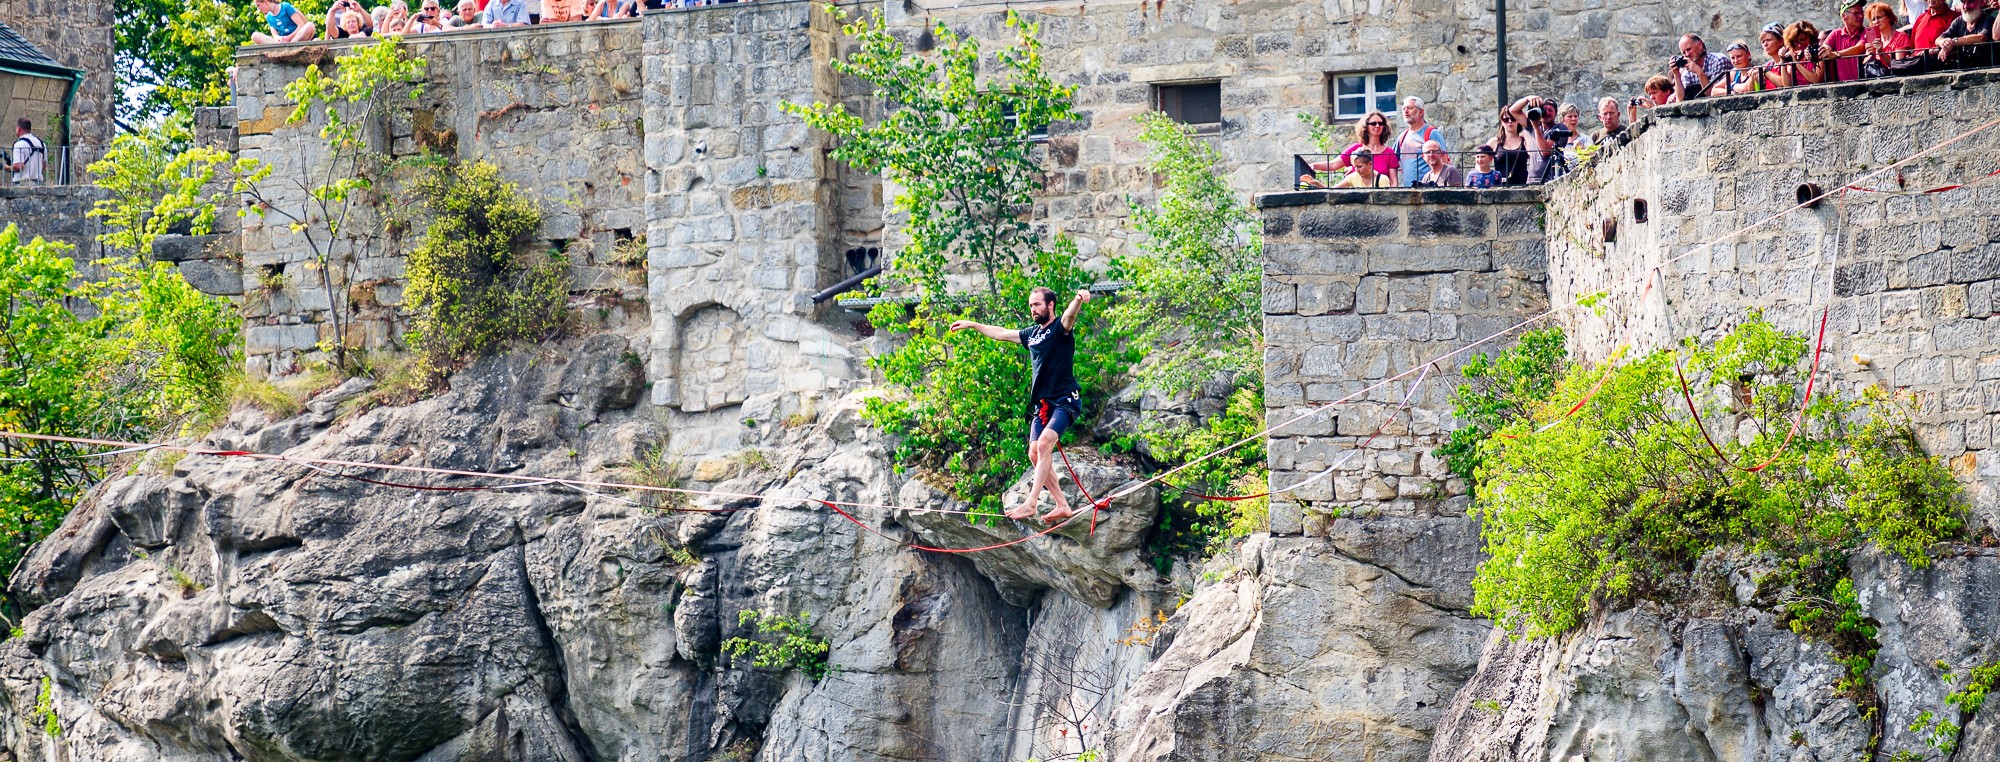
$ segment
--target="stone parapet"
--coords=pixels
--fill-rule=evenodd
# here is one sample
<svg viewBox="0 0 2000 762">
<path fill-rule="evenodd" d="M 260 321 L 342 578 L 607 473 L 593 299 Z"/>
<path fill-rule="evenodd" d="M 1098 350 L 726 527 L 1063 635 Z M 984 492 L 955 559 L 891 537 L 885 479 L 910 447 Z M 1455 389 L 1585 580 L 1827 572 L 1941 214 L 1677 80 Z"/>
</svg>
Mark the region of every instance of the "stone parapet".
<svg viewBox="0 0 2000 762">
<path fill-rule="evenodd" d="M 22 240 L 31 240 L 38 237 L 71 245 L 74 249 L 73 255 L 80 263 L 95 260 L 104 252 L 95 238 L 104 232 L 101 221 L 86 215 L 98 200 L 111 198 L 109 193 L 92 186 L 36 187 L 27 186 L 0 186 L 0 228 L 10 224 L 17 226 Z"/>
<path fill-rule="evenodd" d="M 1421 519 L 1463 519 L 1466 489 L 1432 453 L 1449 427 L 1449 398 L 1467 354 L 1430 364 L 1433 360 L 1546 308 L 1543 286 L 1546 269 L 1539 189 L 1320 191 L 1260 196 L 1265 235 L 1266 418 L 1273 426 L 1340 400 L 1349 400 L 1273 431 L 1268 442 L 1272 487 L 1288 487 L 1332 469 L 1332 475 L 1272 501 L 1271 532 L 1322 535 L 1337 531 L 1335 517 L 1359 514 Z M 1407 396 L 1409 409 L 1396 410 Z"/>
</svg>

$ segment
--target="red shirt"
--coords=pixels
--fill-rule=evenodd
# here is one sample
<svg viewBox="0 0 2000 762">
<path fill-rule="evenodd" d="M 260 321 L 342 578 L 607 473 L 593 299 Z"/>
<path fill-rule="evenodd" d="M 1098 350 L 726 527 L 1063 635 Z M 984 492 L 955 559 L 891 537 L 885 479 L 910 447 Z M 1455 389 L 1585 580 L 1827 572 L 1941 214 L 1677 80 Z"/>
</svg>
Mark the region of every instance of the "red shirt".
<svg viewBox="0 0 2000 762">
<path fill-rule="evenodd" d="M 1911 27 L 1912 41 L 1916 49 L 1922 50 L 1935 47 L 1936 38 L 1947 29 L 1958 16 L 1957 12 L 1947 11 L 1941 15 L 1928 9 L 1918 15 Z"/>
<path fill-rule="evenodd" d="M 1867 29 L 1852 34 L 1848 33 L 1844 26 L 1825 33 L 1825 46 L 1837 51 L 1842 51 L 1861 44 L 1866 36 Z M 1860 57 L 1840 57 L 1836 63 L 1839 81 L 1851 81 L 1860 79 Z"/>
</svg>

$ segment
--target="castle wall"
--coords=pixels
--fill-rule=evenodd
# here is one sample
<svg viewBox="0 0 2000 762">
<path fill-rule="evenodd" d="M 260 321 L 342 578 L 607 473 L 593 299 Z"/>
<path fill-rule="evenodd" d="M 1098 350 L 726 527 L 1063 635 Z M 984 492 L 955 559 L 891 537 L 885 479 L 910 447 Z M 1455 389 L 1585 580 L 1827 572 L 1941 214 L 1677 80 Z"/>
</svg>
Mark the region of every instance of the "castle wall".
<svg viewBox="0 0 2000 762">
<path fill-rule="evenodd" d="M 81 263 L 95 259 L 102 254 L 95 237 L 103 232 L 101 221 L 86 216 L 97 200 L 110 197 L 108 193 L 91 186 L 72 186 L 68 187 L 0 187 L 0 229 L 10 224 L 17 226 L 22 240 L 27 241 L 39 237 L 69 244 L 75 248 L 72 256 Z"/>
<path fill-rule="evenodd" d="M 397 161 L 435 153 L 461 160 L 488 159 L 543 208 L 540 245 L 565 252 L 572 264 L 574 300 L 588 320 L 639 319 L 645 284 L 636 238 L 646 233 L 643 197 L 640 25 L 637 21 L 613 21 L 420 36 L 403 41 L 410 53 L 427 60 L 426 81 L 407 123 L 370 125 L 371 138 Z M 346 230 L 382 233 L 380 240 L 335 242 L 334 258 L 351 262 L 350 287 L 330 300 L 309 246 L 281 215 L 252 216 L 241 222 L 249 370 L 280 375 L 323 358 L 319 345 L 332 339 L 331 303 L 352 303 L 353 322 L 346 328 L 348 345 L 370 349 L 394 348 L 407 328 L 399 314 L 405 253 L 421 241 L 423 225 L 384 224 L 365 203 Z M 283 91 L 312 62 L 330 62 L 353 46 L 346 43 L 305 43 L 240 50 L 236 100 L 239 155 L 269 163 L 275 170 L 264 186 L 279 209 L 308 209 L 307 189 L 326 182 L 327 152 L 319 121 L 285 124 L 294 107 Z M 423 168 L 402 163 L 368 197 L 395 211 L 408 206 L 400 195 L 402 183 Z"/>
<path fill-rule="evenodd" d="M 827 66 L 837 42 L 835 25 L 821 6 L 801 1 L 701 8 L 646 15 L 646 139 L 649 295 L 655 341 L 652 371 L 654 402 L 688 413 L 708 413 L 745 404 L 783 417 L 799 411 L 767 407 L 864 376 L 852 332 L 814 318 L 832 314 L 832 306 L 814 307 L 809 296 L 848 275 L 841 245 L 847 238 L 841 207 L 866 208 L 855 196 L 869 192 L 827 158 L 828 139 L 778 109 L 778 103 L 839 99 L 838 82 Z M 733 419 L 715 437 L 730 437 L 743 429 Z M 683 440 L 676 447 L 714 449 L 703 441 Z"/>
<path fill-rule="evenodd" d="M 1664 109 L 1647 130 L 1597 165 L 1548 190 L 1550 297 L 1558 305 L 1600 290 L 1611 290 L 1607 320 L 1574 309 L 1563 316 L 1575 352 L 1590 360 L 1606 356 L 1629 322 L 1638 349 L 1665 346 L 1690 335 L 1712 340 L 1756 309 L 1782 329 L 1814 337 L 1822 310 L 1830 310 L 1822 381 L 1847 394 L 1874 384 L 1914 399 L 1919 436 L 1930 454 L 1944 458 L 1970 491 L 1976 512 L 1987 525 L 2000 527 L 2000 458 L 1992 448 L 2000 406 L 2000 313 L 2000 221 L 1991 216 L 2000 188 L 1985 177 L 2000 167 L 2000 129 L 1987 129 L 1859 185 L 1887 192 L 1849 192 L 1732 238 L 1726 235 L 1791 208 L 1801 182 L 1832 190 L 2000 117 L 2000 89 L 1987 71 L 1751 95 Z M 1655 266 L 1661 270 L 1641 302 L 1638 285 Z M 1604 220 L 1615 220 L 1616 242 L 1602 241 Z M 1633 218 L 1637 201 L 1646 202 L 1649 222 Z M 1921 191 L 1962 182 L 1967 188 L 1936 193 Z"/>
<path fill-rule="evenodd" d="M 1264 292 L 1267 420 L 1272 426 L 1358 393 L 1354 400 L 1273 431 L 1268 444 L 1273 487 L 1291 486 L 1333 468 L 1333 475 L 1273 500 L 1272 533 L 1325 535 L 1336 518 L 1362 509 L 1373 515 L 1464 521 L 1466 487 L 1431 453 L 1451 427 L 1449 398 L 1468 353 L 1425 367 L 1434 359 L 1546 309 L 1545 265 L 1539 189 L 1497 190 L 1302 192 L 1260 197 L 1266 236 Z M 1407 396 L 1409 410 L 1396 411 Z"/>
<path fill-rule="evenodd" d="M 1317 2 L 1249 0 L 1227 3 L 1097 2 L 886 4 L 890 18 L 916 40 L 936 20 L 992 43 L 1014 39 L 1003 23 L 1009 8 L 1040 24 L 1047 64 L 1059 81 L 1077 86 L 1078 123 L 1052 127 L 1048 196 L 1037 216 L 1052 228 L 1078 235 L 1084 253 L 1108 257 L 1128 247 L 1127 198 L 1153 192 L 1134 116 L 1154 108 L 1154 87 L 1161 83 L 1220 81 L 1223 123 L 1213 139 L 1235 188 L 1246 196 L 1291 188 L 1293 154 L 1318 152 L 1297 114 L 1328 116 L 1328 81 L 1332 74 L 1392 70 L 1397 74 L 1396 96 L 1419 96 L 1454 151 L 1489 140 L 1497 127 L 1495 35 L 1492 0 L 1321 0 Z M 1717 53 L 1734 37 L 1756 41 L 1757 30 L 1771 21 L 1826 20 L 1831 14 L 1825 4 L 1806 0 L 1758 0 L 1709 6 L 1659 2 L 1606 3 L 1601 0 L 1543 0 L 1509 4 L 1509 97 L 1537 94 L 1575 103 L 1583 110 L 1585 128 L 1596 128 L 1595 99 L 1635 96 L 1646 78 L 1663 71 L 1683 32 L 1700 33 Z M 1344 122 L 1335 152 L 1350 143 L 1351 122 Z M 1391 130 L 1401 130 L 1401 116 L 1391 110 Z"/>
</svg>

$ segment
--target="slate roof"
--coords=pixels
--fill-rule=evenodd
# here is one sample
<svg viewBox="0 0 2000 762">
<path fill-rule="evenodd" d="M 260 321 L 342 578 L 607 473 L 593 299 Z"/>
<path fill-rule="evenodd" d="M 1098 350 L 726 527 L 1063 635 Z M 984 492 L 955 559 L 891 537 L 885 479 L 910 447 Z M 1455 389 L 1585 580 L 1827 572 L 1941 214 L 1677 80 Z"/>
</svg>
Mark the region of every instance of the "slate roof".
<svg viewBox="0 0 2000 762">
<path fill-rule="evenodd" d="M 51 58 L 41 50 L 23 38 L 4 22 L 0 22 L 0 62 L 9 62 L 28 65 L 33 67 L 52 69 L 51 73 L 71 71 Z"/>
</svg>

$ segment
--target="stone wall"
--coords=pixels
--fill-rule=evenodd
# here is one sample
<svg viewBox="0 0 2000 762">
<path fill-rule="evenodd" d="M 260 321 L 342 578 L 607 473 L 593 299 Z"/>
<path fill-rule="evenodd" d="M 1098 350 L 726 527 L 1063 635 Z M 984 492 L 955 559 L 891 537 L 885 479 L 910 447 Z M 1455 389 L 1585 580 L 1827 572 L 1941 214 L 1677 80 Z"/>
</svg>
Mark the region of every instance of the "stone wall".
<svg viewBox="0 0 2000 762">
<path fill-rule="evenodd" d="M 0 187 L 0 229 L 10 224 L 16 225 L 23 240 L 30 240 L 37 237 L 64 242 L 76 247 L 75 258 L 85 262 L 101 257 L 101 248 L 95 237 L 103 232 L 101 221 L 86 215 L 98 199 L 108 198 L 109 194 L 89 185 L 68 187 Z"/>
<path fill-rule="evenodd" d="M 827 139 L 779 109 L 780 101 L 808 103 L 839 98 L 838 83 L 826 64 L 836 43 L 834 26 L 822 7 L 805 1 L 665 11 L 646 15 L 646 139 L 649 288 L 655 342 L 652 371 L 654 401 L 693 415 L 731 408 L 728 424 L 707 434 L 690 425 L 675 446 L 695 451 L 733 448 L 738 404 L 786 417 L 799 412 L 800 398 L 864 376 L 851 333 L 816 321 L 810 294 L 844 277 L 842 186 L 847 197 L 867 192 L 826 158 Z"/>
<path fill-rule="evenodd" d="M 1220 81 L 1224 124 L 1214 140 L 1236 189 L 1247 196 L 1291 187 L 1293 154 L 1318 151 L 1296 114 L 1328 115 L 1330 74 L 1390 70 L 1398 74 L 1397 96 L 1420 96 L 1455 151 L 1489 140 L 1497 126 L 1495 35 L 1491 1 L 1333 0 L 1307 3 L 1261 0 L 1227 3 L 1089 2 L 1085 3 L 888 3 L 889 16 L 914 38 L 937 20 L 991 42 L 1013 39 L 1003 20 L 1009 7 L 1040 24 L 1048 65 L 1060 81 L 1077 86 L 1078 124 L 1053 126 L 1049 146 L 1055 167 L 1041 219 L 1081 237 L 1084 253 L 1117 253 L 1127 244 L 1126 199 L 1153 190 L 1133 116 L 1152 108 L 1156 83 Z M 1830 7 L 1806 0 L 1770 0 L 1708 5 L 1590 0 L 1557 0 L 1509 7 L 1510 96 L 1540 94 L 1576 103 L 1589 115 L 1598 96 L 1635 96 L 1646 77 L 1662 71 L 1682 32 L 1700 32 L 1718 53 L 1730 38 L 1755 40 L 1757 30 L 1770 21 L 1832 20 Z M 1340 149 L 1348 142 L 1350 123 L 1342 125 Z M 1401 128 L 1401 115 L 1391 113 L 1392 128 Z"/>
<path fill-rule="evenodd" d="M 571 260 L 574 293 L 588 319 L 611 321 L 634 317 L 645 286 L 635 239 L 646 231 L 642 197 L 640 28 L 638 21 L 614 21 L 423 36 L 404 41 L 410 53 L 428 61 L 425 85 L 407 121 L 370 125 L 372 140 L 398 160 L 430 152 L 458 160 L 487 159 L 541 205 L 544 217 L 537 245 L 565 251 Z M 242 225 L 249 366 L 253 373 L 285 373 L 322 358 L 316 347 L 334 337 L 329 315 L 334 304 L 351 305 L 347 344 L 370 349 L 395 348 L 406 328 L 399 313 L 404 254 L 421 240 L 423 224 L 384 225 L 372 206 L 364 206 L 346 228 L 376 236 L 335 242 L 334 259 L 351 263 L 330 299 L 309 245 L 277 214 L 247 218 Z M 285 124 L 294 106 L 282 93 L 308 63 L 331 60 L 353 47 L 345 42 L 251 47 L 239 52 L 235 103 L 240 156 L 270 163 L 275 171 L 265 186 L 281 208 L 300 210 L 310 206 L 303 189 L 322 183 L 327 157 L 318 122 Z M 405 207 L 400 185 L 421 169 L 405 166 L 391 171 L 372 197 L 388 209 Z"/>
<path fill-rule="evenodd" d="M 72 144 L 100 149 L 108 144 L 114 132 L 113 116 L 116 100 L 114 69 L 113 0 L 0 0 L 0 18 L 24 38 L 64 66 L 84 70 L 86 75 L 72 108 L 75 121 L 70 140 Z M 51 130 L 42 130 L 37 130 L 53 145 L 61 144 L 60 135 Z M 7 135 L 12 136 L 10 119 Z"/>
<path fill-rule="evenodd" d="M 1269 453 L 1273 487 L 1291 486 L 1338 465 L 1333 474 L 1272 503 L 1272 533 L 1325 535 L 1335 517 L 1357 513 L 1463 520 L 1466 489 L 1432 453 L 1449 426 L 1449 397 L 1467 353 L 1429 366 L 1430 361 L 1546 308 L 1544 245 L 1538 189 L 1285 193 L 1260 197 L 1266 236 L 1264 303 L 1266 340 L 1267 419 L 1274 425 L 1358 393 L 1353 401 L 1272 432 Z M 1409 410 L 1395 410 L 1407 395 Z"/>
<path fill-rule="evenodd" d="M 2000 90 L 1987 71 L 1830 86 L 1697 102 L 1659 112 L 1661 119 L 1596 166 L 1549 190 L 1550 297 L 1559 305 L 1600 290 L 1612 290 L 1609 321 L 1572 310 L 1562 317 L 1586 359 L 1603 358 L 1628 322 L 1639 349 L 1657 347 L 1691 336 L 1713 339 L 1757 309 L 1782 329 L 1813 336 L 1822 310 L 1830 310 L 1822 381 L 1844 393 L 1875 384 L 1915 399 L 1921 440 L 1931 454 L 1945 458 L 1971 491 L 1976 513 L 1987 526 L 2000 527 L 2000 453 L 1991 449 L 2000 397 L 2000 309 L 1993 296 L 2000 274 L 2000 225 L 1991 212 L 2000 188 L 1980 180 L 2000 167 L 2000 130 L 1988 129 L 1859 185 L 1888 192 L 1851 192 L 1733 237 L 1731 233 L 1791 208 L 1802 182 L 1833 190 L 2000 116 Z M 1602 241 L 1606 219 L 1615 221 L 1616 242 Z M 1946 185 L 1978 183 L 1939 194 L 1919 192 Z M 1648 222 L 1635 220 L 1634 206 L 1645 203 Z M 1638 285 L 1660 266 L 1649 291 Z"/>
<path fill-rule="evenodd" d="M 1241 696 L 1203 720 L 1229 738 L 1217 748 L 1282 748 L 1292 758 L 1422 760 L 1449 698 L 1473 672 L 1489 626 L 1470 614 L 1472 575 L 1481 556 L 1478 526 L 1467 514 L 1466 488 L 1432 452 L 1449 428 L 1449 399 L 1465 357 L 1437 358 L 1546 308 L 1539 189 L 1284 193 L 1260 197 L 1266 236 L 1264 289 L 1267 422 L 1278 427 L 1268 438 L 1271 485 L 1280 489 L 1313 481 L 1271 502 L 1272 547 L 1285 559 L 1310 558 L 1333 579 L 1294 579 L 1299 570 L 1281 563 L 1246 650 L 1258 672 L 1240 674 Z M 1267 719 L 1274 709 L 1289 721 L 1282 730 Z M 1323 406 L 1352 395 L 1353 401 L 1328 410 Z"/>
</svg>

